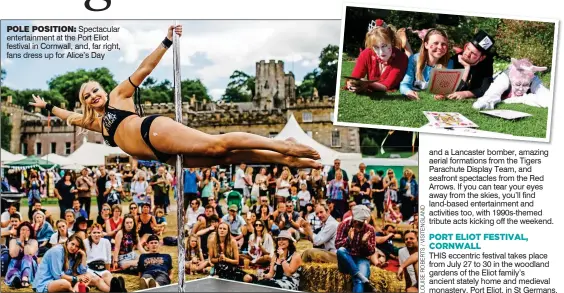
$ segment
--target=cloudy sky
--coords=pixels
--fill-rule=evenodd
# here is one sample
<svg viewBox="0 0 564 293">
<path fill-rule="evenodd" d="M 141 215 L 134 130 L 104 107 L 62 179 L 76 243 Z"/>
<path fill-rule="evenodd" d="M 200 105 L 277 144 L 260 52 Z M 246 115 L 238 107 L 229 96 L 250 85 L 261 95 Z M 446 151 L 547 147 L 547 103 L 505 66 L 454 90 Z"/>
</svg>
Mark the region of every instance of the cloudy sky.
<svg viewBox="0 0 564 293">
<path fill-rule="evenodd" d="M 101 67 L 108 67 L 118 82 L 127 78 L 137 67 L 145 56 L 158 45 L 165 36 L 169 21 L 116 21 L 112 20 L 96 21 L 2 21 L 1 65 L 7 72 L 5 85 L 17 89 L 35 88 L 46 89 L 48 80 L 57 75 L 83 68 L 90 69 Z M 211 95 L 218 99 L 223 93 L 233 70 L 242 70 L 254 76 L 256 61 L 273 59 L 285 61 L 285 72 L 294 71 L 297 83 L 301 82 L 304 76 L 318 66 L 318 57 L 322 49 L 329 44 L 339 45 L 340 24 L 338 20 L 313 21 L 301 20 L 267 20 L 263 21 L 235 20 L 196 20 L 179 22 L 183 25 L 184 33 L 180 43 L 181 59 L 181 79 L 201 79 Z M 20 26 L 35 25 L 110 26 L 120 27 L 120 33 L 109 34 L 110 42 L 119 43 L 120 51 L 98 50 L 98 53 L 105 53 L 104 59 L 37 59 L 7 58 L 6 42 L 8 37 L 17 34 L 7 32 L 7 27 L 16 25 Z M 151 75 L 158 80 L 173 79 L 172 58 L 171 49 Z M 25 53 L 23 50 L 8 50 L 12 53 Z M 34 33 L 38 35 L 51 35 L 46 33 Z M 91 48 L 85 52 L 96 51 Z M 108 42 L 96 42 L 102 44 Z"/>
</svg>

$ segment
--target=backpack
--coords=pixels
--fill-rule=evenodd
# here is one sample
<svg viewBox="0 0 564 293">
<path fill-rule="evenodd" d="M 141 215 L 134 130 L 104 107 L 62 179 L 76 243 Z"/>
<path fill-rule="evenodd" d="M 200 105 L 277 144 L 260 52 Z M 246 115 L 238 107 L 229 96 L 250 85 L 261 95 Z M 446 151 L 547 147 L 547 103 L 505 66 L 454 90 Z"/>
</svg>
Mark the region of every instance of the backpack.
<svg viewBox="0 0 564 293">
<path fill-rule="evenodd" d="M 169 246 L 178 246 L 178 241 L 177 237 L 173 237 L 169 236 L 163 238 L 163 244 Z"/>
<path fill-rule="evenodd" d="M 11 258 L 10 259 L 9 251 L 8 247 L 4 245 L 0 245 L 1 270 L 1 276 L 3 277 L 6 275 Z"/>
</svg>

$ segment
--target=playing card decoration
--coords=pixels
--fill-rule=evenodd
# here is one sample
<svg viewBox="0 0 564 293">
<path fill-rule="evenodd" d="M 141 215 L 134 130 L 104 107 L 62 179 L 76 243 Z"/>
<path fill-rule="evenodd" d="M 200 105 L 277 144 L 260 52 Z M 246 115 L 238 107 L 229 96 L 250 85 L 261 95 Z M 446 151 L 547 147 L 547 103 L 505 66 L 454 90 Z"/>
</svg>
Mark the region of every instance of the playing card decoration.
<svg viewBox="0 0 564 293">
<path fill-rule="evenodd" d="M 512 110 L 490 110 L 488 111 L 480 111 L 481 113 L 509 120 L 513 120 L 522 118 L 532 116 L 531 114 Z"/>
<path fill-rule="evenodd" d="M 424 115 L 428 118 L 431 126 L 442 128 L 476 128 L 479 126 L 461 114 L 454 112 L 436 112 L 424 111 Z"/>
<path fill-rule="evenodd" d="M 464 69 L 438 69 L 434 68 L 436 69 L 432 69 L 428 88 L 430 93 L 438 95 L 447 95 L 455 92 L 459 85 L 461 81 L 462 76 L 464 72 Z"/>
</svg>

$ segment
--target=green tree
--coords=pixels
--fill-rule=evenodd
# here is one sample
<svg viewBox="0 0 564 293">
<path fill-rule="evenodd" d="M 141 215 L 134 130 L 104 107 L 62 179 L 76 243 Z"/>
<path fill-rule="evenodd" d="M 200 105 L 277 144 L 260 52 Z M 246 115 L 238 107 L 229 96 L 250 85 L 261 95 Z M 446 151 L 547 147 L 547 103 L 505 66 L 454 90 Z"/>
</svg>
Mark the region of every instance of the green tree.
<svg viewBox="0 0 564 293">
<path fill-rule="evenodd" d="M 1 148 L 4 149 L 9 150 L 10 148 L 11 137 L 12 125 L 9 116 L 2 112 L 1 115 L 0 119 L 1 125 L 0 124 L 1 134 Z"/>
<path fill-rule="evenodd" d="M 319 66 L 320 72 L 316 84 L 320 96 L 326 95 L 329 96 L 334 96 L 336 89 L 337 72 L 339 52 L 339 47 L 335 45 L 327 45 L 322 51 L 319 56 L 320 62 Z"/>
<path fill-rule="evenodd" d="M 81 69 L 53 77 L 48 83 L 49 89 L 60 93 L 68 103 L 71 110 L 79 100 L 78 96 L 81 85 L 85 82 L 93 80 L 98 82 L 108 93 L 117 86 L 117 82 L 115 81 L 112 73 L 107 68 L 103 67 L 90 70 Z"/>
<path fill-rule="evenodd" d="M 313 95 L 314 88 L 316 87 L 316 83 L 319 78 L 319 73 L 318 69 L 315 69 L 315 70 L 307 74 L 306 75 L 303 80 L 301 84 L 297 87 L 297 96 L 306 97 L 312 97 Z"/>
<path fill-rule="evenodd" d="M 235 70 L 230 77 L 230 81 L 227 86 L 225 93 L 221 99 L 226 102 L 247 102 L 251 101 L 255 94 L 255 85 L 256 81 L 255 77 L 245 73 L 245 72 L 239 70 Z"/>
<path fill-rule="evenodd" d="M 208 102 L 211 99 L 208 93 L 207 89 L 201 81 L 200 79 L 193 80 L 187 79 L 182 81 L 181 82 L 181 95 L 183 101 L 189 101 L 192 96 L 194 95 L 197 101 L 201 101 L 205 98 Z"/>
<path fill-rule="evenodd" d="M 154 103 L 169 103 L 174 101 L 174 97 L 172 83 L 166 79 L 160 82 L 153 78 L 149 77 L 142 83 L 141 94 L 141 102 L 143 103 L 147 101 Z"/>
<path fill-rule="evenodd" d="M 366 136 L 362 139 L 360 149 L 361 147 L 361 153 L 364 155 L 373 156 L 377 154 L 378 152 L 379 146 L 370 136 Z"/>
</svg>

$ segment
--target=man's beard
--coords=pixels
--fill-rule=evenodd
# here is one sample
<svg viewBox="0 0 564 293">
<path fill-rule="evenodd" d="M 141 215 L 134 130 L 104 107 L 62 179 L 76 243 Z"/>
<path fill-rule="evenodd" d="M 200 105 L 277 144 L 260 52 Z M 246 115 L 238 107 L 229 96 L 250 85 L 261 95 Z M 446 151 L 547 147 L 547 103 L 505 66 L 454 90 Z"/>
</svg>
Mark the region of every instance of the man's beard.
<svg viewBox="0 0 564 293">
<path fill-rule="evenodd" d="M 471 66 L 474 66 L 479 63 L 479 59 L 475 62 L 474 63 L 470 62 L 470 60 L 465 57 L 463 56 L 465 55 L 461 55 L 463 61 L 467 63 Z"/>
</svg>

